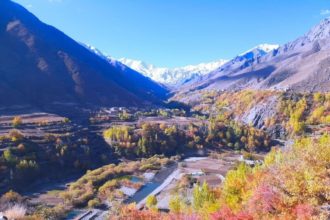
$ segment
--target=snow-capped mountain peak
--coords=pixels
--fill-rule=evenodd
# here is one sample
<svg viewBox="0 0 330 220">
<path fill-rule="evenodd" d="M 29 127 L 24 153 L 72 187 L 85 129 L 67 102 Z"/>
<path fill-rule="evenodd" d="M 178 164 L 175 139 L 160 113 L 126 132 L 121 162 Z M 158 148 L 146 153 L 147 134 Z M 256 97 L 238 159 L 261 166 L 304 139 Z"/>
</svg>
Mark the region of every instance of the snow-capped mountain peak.
<svg viewBox="0 0 330 220">
<path fill-rule="evenodd" d="M 261 44 L 254 48 L 255 49 L 259 49 L 265 51 L 267 53 L 271 51 L 279 48 L 279 45 L 277 44 Z"/>
<path fill-rule="evenodd" d="M 190 65 L 182 67 L 174 68 L 156 67 L 153 65 L 144 63 L 143 61 L 129 59 L 125 58 L 121 58 L 119 61 L 137 71 L 161 83 L 173 85 L 178 84 L 196 77 L 204 75 L 218 68 L 228 61 L 226 60 L 220 60 L 212 62 L 206 63 L 202 63 L 195 65 Z"/>
<path fill-rule="evenodd" d="M 248 53 L 255 51 L 260 51 L 264 53 L 269 53 L 271 51 L 279 48 L 279 45 L 275 44 L 261 44 L 248 50 L 243 53 L 242 53 L 238 56 L 243 56 Z"/>
<path fill-rule="evenodd" d="M 96 48 L 89 45 L 84 46 L 99 56 L 106 59 L 110 62 L 119 62 L 144 75 L 148 77 L 157 82 L 165 84 L 172 86 L 176 86 L 181 85 L 187 82 L 195 82 L 203 76 L 219 69 L 223 66 L 226 66 L 229 60 L 221 59 L 217 61 L 202 63 L 195 65 L 188 65 L 183 67 L 171 68 L 161 67 L 157 67 L 151 64 L 148 64 L 143 61 L 125 58 L 116 59 L 110 56 L 106 55 Z M 231 63 L 236 61 L 240 61 L 246 59 L 250 60 L 255 57 L 260 57 L 279 47 L 279 45 L 267 44 L 261 44 L 239 55 L 235 58 L 230 61 Z"/>
</svg>

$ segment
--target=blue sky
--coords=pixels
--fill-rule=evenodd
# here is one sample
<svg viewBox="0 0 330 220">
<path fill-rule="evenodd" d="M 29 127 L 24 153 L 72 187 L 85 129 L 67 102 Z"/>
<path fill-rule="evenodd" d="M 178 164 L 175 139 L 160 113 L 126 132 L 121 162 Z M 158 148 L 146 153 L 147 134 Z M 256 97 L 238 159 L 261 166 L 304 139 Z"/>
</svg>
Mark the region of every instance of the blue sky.
<svg viewBox="0 0 330 220">
<path fill-rule="evenodd" d="M 283 44 L 303 34 L 322 19 L 330 15 L 330 0 L 78 0 L 13 0 L 26 7 L 43 21 L 56 27 L 78 41 L 93 45 L 107 54 L 117 58 L 123 57 L 142 60 L 157 66 L 175 67 L 190 64 L 196 64 L 221 59 L 228 59 L 257 45 L 263 43 Z"/>
</svg>

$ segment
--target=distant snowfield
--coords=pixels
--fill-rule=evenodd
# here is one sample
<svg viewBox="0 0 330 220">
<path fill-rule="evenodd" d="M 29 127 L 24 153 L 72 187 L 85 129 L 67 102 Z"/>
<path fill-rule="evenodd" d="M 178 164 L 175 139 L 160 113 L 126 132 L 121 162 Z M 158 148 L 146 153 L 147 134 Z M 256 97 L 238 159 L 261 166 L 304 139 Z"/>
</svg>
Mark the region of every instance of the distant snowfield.
<svg viewBox="0 0 330 220">
<path fill-rule="evenodd" d="M 157 82 L 171 86 L 176 86 L 181 85 L 187 82 L 195 81 L 204 75 L 208 74 L 218 69 L 227 63 L 229 60 L 224 59 L 220 59 L 216 61 L 210 62 L 201 63 L 196 65 L 190 65 L 182 67 L 173 68 L 161 67 L 157 67 L 151 64 L 148 64 L 143 61 L 125 58 L 116 59 L 103 53 L 95 47 L 89 45 L 85 45 L 86 49 L 87 48 L 99 56 L 112 62 L 119 62 L 144 75 L 148 77 Z M 279 47 L 279 45 L 269 44 L 261 44 L 237 56 L 241 56 L 256 50 L 262 51 L 265 54 Z"/>
<path fill-rule="evenodd" d="M 151 64 L 148 64 L 142 61 L 124 58 L 118 59 L 118 61 L 141 73 L 155 81 L 162 83 L 171 85 L 180 84 L 187 80 L 207 74 L 217 69 L 227 62 L 229 60 L 222 59 L 212 62 L 205 63 L 201 63 L 196 65 L 190 65 L 182 67 L 172 68 L 161 67 L 157 67 Z"/>
<path fill-rule="evenodd" d="M 141 73 L 157 82 L 169 85 L 180 85 L 193 80 L 198 80 L 202 76 L 210 73 L 218 69 L 227 63 L 230 60 L 221 59 L 217 61 L 197 64 L 198 65 L 187 65 L 189 66 L 175 68 L 157 67 L 151 64 L 148 64 L 142 61 L 124 58 L 118 59 L 118 61 Z M 240 56 L 250 53 L 257 50 L 265 54 L 271 51 L 279 48 L 279 45 L 273 44 L 261 44 L 239 55 Z"/>
</svg>

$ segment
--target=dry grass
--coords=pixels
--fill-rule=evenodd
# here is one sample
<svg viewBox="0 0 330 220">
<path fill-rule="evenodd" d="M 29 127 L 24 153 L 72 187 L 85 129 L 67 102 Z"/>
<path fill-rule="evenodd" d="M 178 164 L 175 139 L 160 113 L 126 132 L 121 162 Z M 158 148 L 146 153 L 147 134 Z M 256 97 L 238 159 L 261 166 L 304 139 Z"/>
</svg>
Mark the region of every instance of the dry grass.
<svg viewBox="0 0 330 220">
<path fill-rule="evenodd" d="M 17 204 L 8 209 L 3 213 L 5 217 L 6 216 L 9 219 L 23 219 L 25 215 L 27 210 L 25 209 L 27 208 L 22 205 L 19 205 Z"/>
</svg>

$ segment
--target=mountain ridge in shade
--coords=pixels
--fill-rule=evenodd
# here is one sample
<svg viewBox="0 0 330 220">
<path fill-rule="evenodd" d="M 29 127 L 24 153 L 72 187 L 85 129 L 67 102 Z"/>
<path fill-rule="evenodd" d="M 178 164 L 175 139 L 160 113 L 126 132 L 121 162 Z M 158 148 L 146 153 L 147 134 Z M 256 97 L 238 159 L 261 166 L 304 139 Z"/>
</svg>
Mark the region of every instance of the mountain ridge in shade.
<svg viewBox="0 0 330 220">
<path fill-rule="evenodd" d="M 0 95 L 0 104 L 4 106 L 15 105 L 22 105 L 43 106 L 51 104 L 73 104 L 105 106 L 134 106 L 146 103 L 160 104 L 167 97 L 167 89 L 126 66 L 107 62 L 55 28 L 43 23 L 36 17 L 21 6 L 11 1 L 0 1 Z"/>
</svg>

